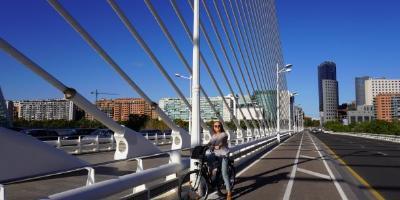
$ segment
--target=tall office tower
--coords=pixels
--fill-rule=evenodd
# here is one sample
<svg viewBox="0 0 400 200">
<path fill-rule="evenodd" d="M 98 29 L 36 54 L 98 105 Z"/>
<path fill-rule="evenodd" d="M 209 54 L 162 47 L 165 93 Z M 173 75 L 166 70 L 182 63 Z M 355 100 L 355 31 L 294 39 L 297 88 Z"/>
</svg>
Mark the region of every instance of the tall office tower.
<svg viewBox="0 0 400 200">
<path fill-rule="evenodd" d="M 319 98 L 319 107 L 321 119 L 323 123 L 330 121 L 337 120 L 337 111 L 339 102 L 338 87 L 338 83 L 336 79 L 336 65 L 334 62 L 326 61 L 318 65 L 318 76 Z"/>
<path fill-rule="evenodd" d="M 365 81 L 365 104 L 368 105 L 373 105 L 375 97 L 380 94 L 400 94 L 400 79 L 396 79 L 374 78 L 375 79 L 370 79 Z"/>
<path fill-rule="evenodd" d="M 356 77 L 355 79 L 355 83 L 356 101 L 356 106 L 361 106 L 366 104 L 365 99 L 365 81 L 371 79 L 369 76 L 366 76 L 362 77 Z"/>
</svg>

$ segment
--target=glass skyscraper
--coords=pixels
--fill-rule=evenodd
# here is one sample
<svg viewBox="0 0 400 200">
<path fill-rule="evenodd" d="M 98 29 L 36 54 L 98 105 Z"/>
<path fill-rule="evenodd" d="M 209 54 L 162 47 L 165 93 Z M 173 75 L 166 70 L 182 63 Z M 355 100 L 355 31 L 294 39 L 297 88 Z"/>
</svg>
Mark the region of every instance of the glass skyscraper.
<svg viewBox="0 0 400 200">
<path fill-rule="evenodd" d="M 323 80 L 335 80 L 336 82 L 336 64 L 333 62 L 329 61 L 325 61 L 318 66 L 318 77 L 319 97 L 319 109 L 321 113 L 323 110 Z M 337 105 L 339 105 L 338 99 L 339 101 L 338 92 L 338 87 L 337 89 L 337 94 L 336 92 Z"/>
<path fill-rule="evenodd" d="M 366 76 L 362 77 L 357 77 L 355 78 L 355 82 L 356 100 L 356 105 L 359 106 L 364 105 L 366 104 L 365 97 L 365 81 L 370 79 L 370 77 Z"/>
</svg>

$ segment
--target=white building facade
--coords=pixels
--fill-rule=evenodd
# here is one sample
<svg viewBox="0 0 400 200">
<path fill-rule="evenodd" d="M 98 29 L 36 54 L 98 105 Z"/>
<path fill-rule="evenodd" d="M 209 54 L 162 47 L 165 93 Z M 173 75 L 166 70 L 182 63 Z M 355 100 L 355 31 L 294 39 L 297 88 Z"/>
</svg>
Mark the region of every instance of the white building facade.
<svg viewBox="0 0 400 200">
<path fill-rule="evenodd" d="M 325 123 L 331 121 L 336 121 L 338 118 L 338 104 L 337 106 L 338 98 L 337 100 L 338 94 L 338 82 L 335 80 L 323 80 L 322 83 L 322 87 L 323 111 L 320 112 L 322 123 Z"/>
<path fill-rule="evenodd" d="M 400 92 L 400 79 L 388 79 L 380 78 L 378 79 L 373 79 L 365 80 L 365 104 L 368 105 L 373 105 L 374 99 L 377 95 L 382 94 L 399 94 Z"/>
<path fill-rule="evenodd" d="M 369 105 L 365 105 L 361 106 L 357 106 L 357 110 L 353 111 L 348 111 L 347 114 L 347 119 L 349 124 L 354 123 L 366 122 L 371 121 L 375 118 L 374 107 Z"/>
<path fill-rule="evenodd" d="M 190 113 L 188 108 L 181 99 L 177 98 L 161 98 L 159 101 L 159 107 L 172 119 L 181 119 L 185 121 L 189 121 L 189 113 Z M 228 104 L 229 108 L 224 105 L 222 97 L 209 97 L 210 100 L 219 114 L 222 116 L 224 121 L 231 121 L 232 117 L 230 114 L 229 109 L 235 110 L 236 106 L 236 99 L 230 96 L 226 96 L 225 98 Z M 205 98 L 201 96 L 200 100 L 200 104 L 201 118 L 205 121 L 219 120 L 218 119 L 217 115 L 213 110 Z M 188 99 L 189 103 L 191 103 L 191 99 Z"/>
<path fill-rule="evenodd" d="M 28 120 L 74 120 L 74 116 L 76 108 L 72 101 L 61 99 L 50 99 L 48 100 L 28 100 L 16 101 L 14 106 L 17 107 L 18 113 L 18 118 Z"/>
</svg>

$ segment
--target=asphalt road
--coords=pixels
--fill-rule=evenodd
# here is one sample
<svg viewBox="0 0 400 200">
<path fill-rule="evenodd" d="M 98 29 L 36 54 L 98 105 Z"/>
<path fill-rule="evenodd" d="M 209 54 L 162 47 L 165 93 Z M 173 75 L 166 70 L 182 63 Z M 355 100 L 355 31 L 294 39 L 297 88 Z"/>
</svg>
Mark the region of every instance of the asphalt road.
<svg viewBox="0 0 400 200">
<path fill-rule="evenodd" d="M 359 186 L 360 189 L 369 191 L 370 192 L 378 192 L 384 199 L 400 199 L 400 144 L 356 137 L 330 134 L 324 133 L 313 134 L 329 147 L 340 159 L 344 161 L 346 165 L 356 172 L 368 184 L 363 184 Z"/>
</svg>

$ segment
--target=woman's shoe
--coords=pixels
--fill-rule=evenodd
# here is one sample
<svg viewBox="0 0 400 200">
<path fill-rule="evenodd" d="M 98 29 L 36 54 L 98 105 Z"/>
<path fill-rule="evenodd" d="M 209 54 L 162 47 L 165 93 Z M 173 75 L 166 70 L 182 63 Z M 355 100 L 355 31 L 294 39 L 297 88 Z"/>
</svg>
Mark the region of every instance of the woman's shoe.
<svg viewBox="0 0 400 200">
<path fill-rule="evenodd" d="M 228 192 L 227 195 L 226 199 L 228 200 L 232 200 L 232 192 Z"/>
</svg>

